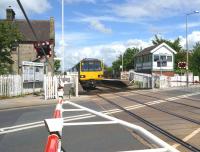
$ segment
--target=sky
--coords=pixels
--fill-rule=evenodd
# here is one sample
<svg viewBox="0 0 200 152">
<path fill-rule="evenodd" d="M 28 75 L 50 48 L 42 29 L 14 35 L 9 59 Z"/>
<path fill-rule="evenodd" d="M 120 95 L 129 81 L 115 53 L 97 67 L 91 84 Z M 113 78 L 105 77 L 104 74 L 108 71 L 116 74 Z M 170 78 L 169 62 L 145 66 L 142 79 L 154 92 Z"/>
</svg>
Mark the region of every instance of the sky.
<svg viewBox="0 0 200 152">
<path fill-rule="evenodd" d="M 181 45 L 185 48 L 186 22 L 186 14 L 196 11 L 200 11 L 200 0 L 130 0 L 64 0 L 64 54 L 61 45 L 63 44 L 61 40 L 62 31 L 61 0 L 20 0 L 30 20 L 47 20 L 51 17 L 54 17 L 55 23 L 56 44 L 55 46 L 56 56 L 60 58 L 64 58 L 64 68 L 67 69 L 73 66 L 84 58 L 96 58 L 103 59 L 105 64 L 111 66 L 113 61 L 129 47 L 136 47 L 141 49 L 152 45 L 151 40 L 157 35 L 165 39 L 174 40 L 179 37 L 181 40 Z M 192 14 L 188 16 L 188 38 L 189 48 L 192 48 L 193 45 L 200 40 L 200 14 Z M 5 18 L 5 11 L 8 6 L 12 7 L 16 13 L 16 19 L 25 19 L 15 0 L 0 0 L 0 18 Z"/>
</svg>

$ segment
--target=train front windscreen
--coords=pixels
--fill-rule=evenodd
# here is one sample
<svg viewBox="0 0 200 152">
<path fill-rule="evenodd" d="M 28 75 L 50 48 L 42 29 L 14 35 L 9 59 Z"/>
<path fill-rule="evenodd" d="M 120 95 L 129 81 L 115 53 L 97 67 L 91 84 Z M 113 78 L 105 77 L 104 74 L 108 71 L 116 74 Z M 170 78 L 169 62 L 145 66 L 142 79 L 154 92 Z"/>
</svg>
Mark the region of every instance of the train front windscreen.
<svg viewBox="0 0 200 152">
<path fill-rule="evenodd" d="M 85 61 L 81 63 L 81 70 L 84 71 L 101 71 L 102 70 L 101 66 L 101 62 L 99 61 Z"/>
</svg>

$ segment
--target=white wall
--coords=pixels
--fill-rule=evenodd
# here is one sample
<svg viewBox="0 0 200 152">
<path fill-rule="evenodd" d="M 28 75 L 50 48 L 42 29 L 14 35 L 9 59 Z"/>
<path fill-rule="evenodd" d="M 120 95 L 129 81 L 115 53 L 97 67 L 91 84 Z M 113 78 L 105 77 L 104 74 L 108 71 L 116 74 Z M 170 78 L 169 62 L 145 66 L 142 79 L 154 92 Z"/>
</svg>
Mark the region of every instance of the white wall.
<svg viewBox="0 0 200 152">
<path fill-rule="evenodd" d="M 153 53 L 152 59 L 153 63 L 153 70 L 158 71 L 161 69 L 164 70 L 173 70 L 174 66 L 173 68 L 174 59 L 173 52 L 172 52 L 167 48 L 164 46 L 160 48 L 159 48 L 154 52 Z M 157 62 L 158 61 L 154 62 L 154 55 L 158 55 L 162 56 L 160 55 L 172 56 L 172 61 L 171 62 L 167 61 L 167 66 L 165 67 L 157 67 Z"/>
</svg>

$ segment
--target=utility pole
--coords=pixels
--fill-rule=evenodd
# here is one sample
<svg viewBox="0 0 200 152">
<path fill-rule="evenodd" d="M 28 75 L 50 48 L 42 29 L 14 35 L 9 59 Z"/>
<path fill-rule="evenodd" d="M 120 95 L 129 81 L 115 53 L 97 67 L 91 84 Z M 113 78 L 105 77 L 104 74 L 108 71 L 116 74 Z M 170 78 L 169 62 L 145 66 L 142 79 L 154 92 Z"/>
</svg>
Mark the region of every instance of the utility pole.
<svg viewBox="0 0 200 152">
<path fill-rule="evenodd" d="M 193 12 L 186 14 L 186 46 L 187 56 L 186 61 L 187 59 L 186 64 L 186 71 L 187 75 L 186 78 L 187 84 L 187 88 L 189 85 L 189 57 L 188 42 L 188 35 L 187 37 L 188 33 L 188 16 L 190 15 L 199 13 L 199 11 L 193 11 Z"/>
<path fill-rule="evenodd" d="M 122 54 L 122 73 L 123 71 L 123 52 Z"/>
<path fill-rule="evenodd" d="M 64 69 L 65 65 L 64 61 L 65 55 L 65 53 L 64 48 L 65 50 L 64 45 L 64 0 L 62 0 L 62 40 L 61 38 L 62 44 L 62 50 L 63 54 L 62 61 L 62 71 L 64 75 L 64 71 L 65 67 Z"/>
</svg>

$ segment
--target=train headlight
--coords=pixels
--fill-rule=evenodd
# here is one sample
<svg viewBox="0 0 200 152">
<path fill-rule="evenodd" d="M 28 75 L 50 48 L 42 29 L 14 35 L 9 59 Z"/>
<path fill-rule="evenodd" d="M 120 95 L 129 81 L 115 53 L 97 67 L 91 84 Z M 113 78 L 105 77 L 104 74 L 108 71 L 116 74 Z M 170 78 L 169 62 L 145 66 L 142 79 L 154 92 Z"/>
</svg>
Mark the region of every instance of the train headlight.
<svg viewBox="0 0 200 152">
<path fill-rule="evenodd" d="M 104 76 L 102 75 L 98 75 L 99 78 L 102 78 Z"/>
<path fill-rule="evenodd" d="M 85 78 L 85 75 L 80 75 L 80 78 Z"/>
</svg>

